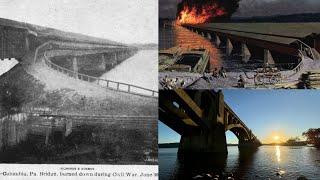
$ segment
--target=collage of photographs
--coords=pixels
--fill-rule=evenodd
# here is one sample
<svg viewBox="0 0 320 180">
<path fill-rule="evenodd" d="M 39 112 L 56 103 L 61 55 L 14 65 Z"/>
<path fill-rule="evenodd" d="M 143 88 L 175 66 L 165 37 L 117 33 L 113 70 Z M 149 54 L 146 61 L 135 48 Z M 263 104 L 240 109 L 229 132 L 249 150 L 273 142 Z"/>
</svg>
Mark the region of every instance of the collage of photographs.
<svg viewBox="0 0 320 180">
<path fill-rule="evenodd" d="M 320 180 L 320 0 L 0 0 L 0 180 L 33 180 L 54 179 L 151 180 L 270 180 L 275 179 L 298 180 Z"/>
</svg>

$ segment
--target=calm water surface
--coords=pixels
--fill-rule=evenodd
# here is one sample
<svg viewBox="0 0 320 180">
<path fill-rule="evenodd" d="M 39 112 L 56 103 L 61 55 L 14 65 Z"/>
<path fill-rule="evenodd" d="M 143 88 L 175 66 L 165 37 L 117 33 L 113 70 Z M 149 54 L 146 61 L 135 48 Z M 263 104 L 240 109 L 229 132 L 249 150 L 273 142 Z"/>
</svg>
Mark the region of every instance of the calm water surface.
<svg viewBox="0 0 320 180">
<path fill-rule="evenodd" d="M 296 179 L 301 176 L 303 176 L 309 179 L 320 179 L 320 150 L 312 147 L 300 147 L 278 146 L 262 146 L 254 152 L 248 153 L 239 152 L 238 146 L 228 146 L 228 158 L 223 162 L 209 166 L 200 166 L 193 164 L 188 166 L 177 161 L 177 148 L 159 148 L 159 165 L 160 179 L 186 179 L 200 174 L 217 172 L 218 171 L 228 173 L 232 173 L 239 179 Z"/>
<path fill-rule="evenodd" d="M 124 61 L 108 72 L 102 75 L 101 78 L 125 83 L 131 84 L 150 89 L 154 90 L 158 90 L 158 50 L 142 50 L 137 52 L 138 53 Z"/>
</svg>

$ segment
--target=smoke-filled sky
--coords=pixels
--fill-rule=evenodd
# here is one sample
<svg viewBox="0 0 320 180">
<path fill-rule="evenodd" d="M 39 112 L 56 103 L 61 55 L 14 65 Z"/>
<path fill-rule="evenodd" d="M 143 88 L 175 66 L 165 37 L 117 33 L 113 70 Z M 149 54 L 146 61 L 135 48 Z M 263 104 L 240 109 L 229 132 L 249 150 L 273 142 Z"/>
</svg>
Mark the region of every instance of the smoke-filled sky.
<svg viewBox="0 0 320 180">
<path fill-rule="evenodd" d="M 108 39 L 124 43 L 157 43 L 158 39 L 157 31 L 158 17 L 158 0 L 0 0 L 0 17 L 29 23 L 44 26 L 55 28 L 62 30 L 85 34 Z"/>
<path fill-rule="evenodd" d="M 299 13 L 311 13 L 320 12 L 320 0 L 240 0 L 240 6 L 238 10 L 234 15 L 234 17 L 245 17 L 260 16 L 283 15 Z M 174 18 L 176 14 L 176 6 L 179 0 L 159 0 L 159 12 L 161 18 Z M 231 1 L 227 0 L 225 1 Z"/>
</svg>

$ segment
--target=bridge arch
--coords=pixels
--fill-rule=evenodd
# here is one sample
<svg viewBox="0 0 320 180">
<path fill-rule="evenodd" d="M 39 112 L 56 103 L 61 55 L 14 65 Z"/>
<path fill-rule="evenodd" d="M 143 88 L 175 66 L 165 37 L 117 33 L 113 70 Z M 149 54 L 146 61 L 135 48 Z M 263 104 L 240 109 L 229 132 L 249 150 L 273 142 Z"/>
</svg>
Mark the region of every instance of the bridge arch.
<svg viewBox="0 0 320 180">
<path fill-rule="evenodd" d="M 238 138 L 239 142 L 240 145 L 241 143 L 250 141 L 251 138 L 250 133 L 251 132 L 248 132 L 246 128 L 245 128 L 240 124 L 232 124 L 227 126 L 226 131 L 230 131 Z"/>
</svg>

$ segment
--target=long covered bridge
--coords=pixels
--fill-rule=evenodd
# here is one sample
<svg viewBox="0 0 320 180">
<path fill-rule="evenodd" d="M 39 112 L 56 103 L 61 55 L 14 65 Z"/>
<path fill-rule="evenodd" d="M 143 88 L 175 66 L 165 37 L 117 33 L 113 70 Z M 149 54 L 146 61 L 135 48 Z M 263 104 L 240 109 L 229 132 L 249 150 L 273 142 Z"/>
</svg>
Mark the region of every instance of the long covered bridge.
<svg viewBox="0 0 320 180">
<path fill-rule="evenodd" d="M 35 60 L 39 50 L 54 50 L 58 51 L 55 56 L 81 56 L 99 54 L 98 61 L 104 60 L 104 63 L 107 67 L 111 65 L 112 66 L 121 62 L 121 60 L 128 58 L 136 52 L 138 48 L 107 40 L 74 33 L 65 32 L 58 30 L 14 21 L 2 19 L 0 19 L 0 60 L 13 58 L 22 61 L 23 57 L 30 53 L 35 52 Z M 112 56 L 106 56 L 112 52 L 114 52 Z"/>
<path fill-rule="evenodd" d="M 100 81 L 104 81 L 106 85 L 102 87 L 132 94 L 143 95 L 151 97 L 157 97 L 157 92 L 156 91 L 134 85 L 116 81 L 112 81 L 100 78 L 103 74 L 109 71 L 138 52 L 138 48 L 136 47 L 116 42 L 105 39 L 93 37 L 76 33 L 66 32 L 55 29 L 24 23 L 0 18 L 0 60 L 9 59 L 14 59 L 27 66 L 32 66 L 36 64 L 46 65 L 52 69 L 58 71 L 63 74 L 85 81 L 92 82 L 99 84 Z"/>
<path fill-rule="evenodd" d="M 181 138 L 178 153 L 179 157 L 182 158 L 190 156 L 205 155 L 205 154 L 210 155 L 227 154 L 227 146 L 225 132 L 229 130 L 235 134 L 239 140 L 239 147 L 246 147 L 253 148 L 261 145 L 260 141 L 257 138 L 245 124 L 232 110 L 225 102 L 223 94 L 220 90 L 218 92 L 206 90 L 201 91 L 201 90 L 196 91 L 192 90 L 179 90 L 169 91 L 160 91 L 159 106 L 159 120 L 165 124 L 176 132 L 181 135 Z"/>
<path fill-rule="evenodd" d="M 224 47 L 228 56 L 235 54 L 239 54 L 242 58 L 242 61 L 247 62 L 251 59 L 262 59 L 266 63 L 272 64 L 277 63 L 282 63 L 299 62 L 303 57 L 308 57 L 314 60 L 320 60 L 320 23 L 209 23 L 211 24 L 188 25 L 182 25 L 192 31 L 197 33 L 215 42 L 218 47 Z"/>
</svg>

